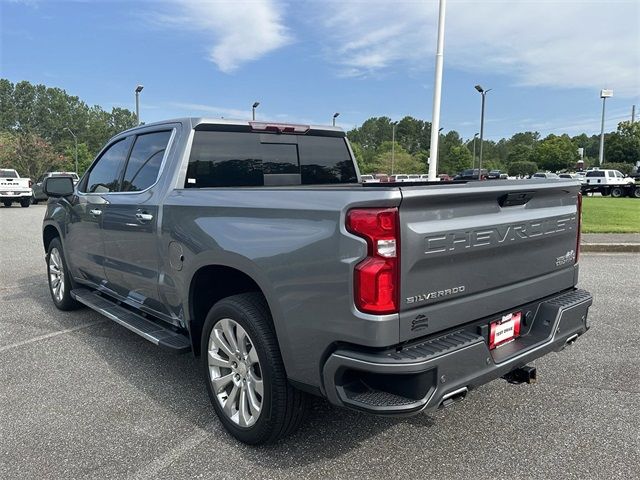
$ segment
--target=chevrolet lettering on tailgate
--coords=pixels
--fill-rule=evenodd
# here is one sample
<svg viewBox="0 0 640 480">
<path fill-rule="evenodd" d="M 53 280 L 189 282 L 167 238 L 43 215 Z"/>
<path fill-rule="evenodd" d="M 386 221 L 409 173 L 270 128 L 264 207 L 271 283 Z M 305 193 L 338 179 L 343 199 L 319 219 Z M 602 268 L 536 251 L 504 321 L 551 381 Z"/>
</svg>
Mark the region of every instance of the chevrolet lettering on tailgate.
<svg viewBox="0 0 640 480">
<path fill-rule="evenodd" d="M 557 234 L 575 229 L 576 221 L 575 215 L 546 219 L 542 221 L 525 222 L 516 224 L 469 230 L 451 232 L 444 234 L 429 236 L 425 238 L 425 254 L 429 254 L 488 246 L 496 246 L 508 242 L 526 240 L 542 236 Z"/>
</svg>

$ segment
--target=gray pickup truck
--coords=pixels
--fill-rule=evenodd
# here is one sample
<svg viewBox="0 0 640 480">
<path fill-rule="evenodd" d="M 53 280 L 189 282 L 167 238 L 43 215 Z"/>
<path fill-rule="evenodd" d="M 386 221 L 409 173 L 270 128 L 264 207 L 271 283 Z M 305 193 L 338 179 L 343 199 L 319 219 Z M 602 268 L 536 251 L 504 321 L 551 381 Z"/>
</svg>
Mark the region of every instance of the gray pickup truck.
<svg viewBox="0 0 640 480">
<path fill-rule="evenodd" d="M 48 177 L 44 187 L 49 200 L 42 230 L 52 302 L 63 311 L 86 305 L 164 349 L 197 355 L 212 402 L 223 425 L 239 440 L 253 444 L 272 442 L 292 431 L 302 420 L 309 393 L 324 397 L 333 404 L 381 415 L 408 415 L 447 406 L 464 398 L 468 391 L 500 376 L 514 383 L 535 382 L 536 370 L 527 363 L 552 351 L 559 351 L 588 330 L 587 313 L 593 297 L 577 288 L 581 206 L 580 185 L 573 180 L 546 180 L 363 184 L 344 132 L 337 128 L 189 118 L 145 125 L 123 132 L 108 142 L 76 187 L 70 178 Z"/>
</svg>

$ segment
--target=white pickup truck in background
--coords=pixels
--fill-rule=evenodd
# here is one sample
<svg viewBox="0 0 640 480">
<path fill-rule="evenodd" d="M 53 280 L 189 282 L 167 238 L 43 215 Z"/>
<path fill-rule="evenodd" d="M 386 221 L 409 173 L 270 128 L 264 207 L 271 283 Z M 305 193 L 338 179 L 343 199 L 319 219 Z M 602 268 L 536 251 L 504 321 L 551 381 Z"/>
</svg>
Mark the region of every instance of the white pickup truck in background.
<svg viewBox="0 0 640 480">
<path fill-rule="evenodd" d="M 582 182 L 582 194 L 599 193 L 604 196 L 610 195 L 615 198 L 618 198 L 626 196 L 640 198 L 640 184 L 637 185 L 634 178 L 626 176 L 617 170 L 593 168 L 587 171 L 584 179 Z"/>
<path fill-rule="evenodd" d="M 21 178 L 15 169 L 0 169 L 0 200 L 5 207 L 10 207 L 13 202 L 19 202 L 21 206 L 26 208 L 30 206 L 33 194 L 31 186 L 32 186 L 32 181 L 28 178 Z"/>
</svg>

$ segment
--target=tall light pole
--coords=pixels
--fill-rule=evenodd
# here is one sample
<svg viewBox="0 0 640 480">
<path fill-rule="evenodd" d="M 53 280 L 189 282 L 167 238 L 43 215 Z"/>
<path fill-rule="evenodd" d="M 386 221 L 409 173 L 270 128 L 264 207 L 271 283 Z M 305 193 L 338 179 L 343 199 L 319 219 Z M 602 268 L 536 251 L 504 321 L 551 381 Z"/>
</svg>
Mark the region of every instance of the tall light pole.
<svg viewBox="0 0 640 480">
<path fill-rule="evenodd" d="M 142 85 L 137 85 L 136 89 L 135 90 L 136 112 L 136 120 L 138 125 L 140 124 L 139 103 L 139 95 L 142 90 L 143 90 L 144 86 Z"/>
<path fill-rule="evenodd" d="M 261 103 L 257 101 L 253 103 L 252 108 L 252 120 L 255 121 L 256 117 L 256 109 L 260 104 Z"/>
<path fill-rule="evenodd" d="M 479 158 L 479 167 L 478 180 L 481 180 L 482 176 L 481 172 L 482 168 L 483 150 L 483 140 L 484 120 L 485 104 L 485 100 L 486 94 L 492 89 L 486 89 L 488 90 L 483 89 L 480 85 L 476 85 L 475 88 L 482 96 L 481 111 L 480 141 Z"/>
<path fill-rule="evenodd" d="M 613 97 L 613 90 L 609 89 L 602 89 L 600 93 L 600 97 L 602 98 L 602 106 L 601 129 L 600 143 L 599 154 L 599 165 L 601 166 L 604 161 L 604 135 L 605 113 L 605 104 L 606 98 Z"/>
<path fill-rule="evenodd" d="M 475 168 L 476 154 L 476 140 L 479 134 L 478 132 L 474 134 L 473 141 L 473 152 L 472 169 Z"/>
<path fill-rule="evenodd" d="M 430 181 L 435 181 L 437 174 L 438 151 L 440 115 L 441 93 L 443 67 L 444 35 L 446 0 L 439 0 L 439 9 L 438 28 L 436 58 L 433 100 L 433 107 L 430 146 L 430 153 L 428 179 Z"/>
<path fill-rule="evenodd" d="M 333 122 L 333 126 L 335 127 L 336 123 L 336 119 L 340 114 L 341 113 L 338 112 L 334 113 L 332 118 Z"/>
<path fill-rule="evenodd" d="M 73 131 L 68 127 L 64 128 L 69 131 L 73 137 L 74 138 L 75 148 L 75 173 L 78 174 L 78 149 L 77 138 Z"/>
<path fill-rule="evenodd" d="M 444 127 L 440 127 L 438 131 L 439 137 L 441 134 L 441 133 L 444 129 Z M 439 157 L 439 142 L 438 144 L 438 159 Z"/>
<path fill-rule="evenodd" d="M 395 174 L 394 173 L 395 159 L 395 131 L 397 123 L 398 122 L 392 122 L 392 158 L 391 175 Z"/>
</svg>

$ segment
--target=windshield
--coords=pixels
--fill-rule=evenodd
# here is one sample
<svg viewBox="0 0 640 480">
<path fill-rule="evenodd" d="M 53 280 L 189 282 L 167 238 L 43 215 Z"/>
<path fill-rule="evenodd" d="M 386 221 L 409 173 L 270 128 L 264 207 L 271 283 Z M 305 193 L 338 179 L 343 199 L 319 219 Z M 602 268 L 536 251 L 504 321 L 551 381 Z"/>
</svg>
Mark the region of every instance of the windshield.
<svg viewBox="0 0 640 480">
<path fill-rule="evenodd" d="M 70 177 L 74 179 L 74 180 L 78 180 L 79 178 L 77 174 L 73 172 L 54 172 L 49 176 L 56 177 Z"/>
</svg>

